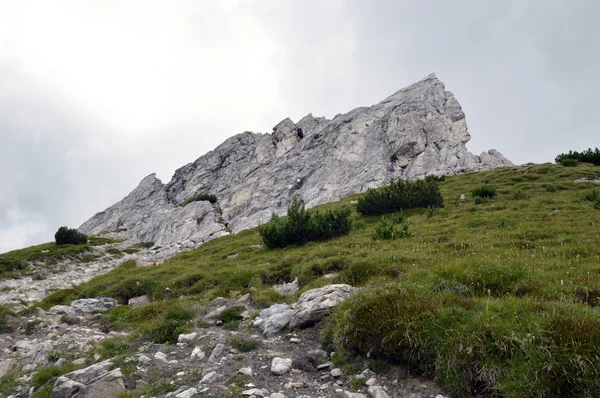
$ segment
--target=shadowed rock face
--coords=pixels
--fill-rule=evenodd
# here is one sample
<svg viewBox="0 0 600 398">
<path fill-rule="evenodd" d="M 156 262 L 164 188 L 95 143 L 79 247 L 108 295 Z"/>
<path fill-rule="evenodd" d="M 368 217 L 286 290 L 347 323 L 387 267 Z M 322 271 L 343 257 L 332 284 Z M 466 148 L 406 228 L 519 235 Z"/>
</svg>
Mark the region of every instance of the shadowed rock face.
<svg viewBox="0 0 600 398">
<path fill-rule="evenodd" d="M 235 232 L 267 222 L 273 212 L 283 214 L 293 197 L 297 195 L 310 207 L 337 200 L 351 194 L 387 184 L 396 179 L 410 179 L 422 177 L 427 174 L 446 175 L 475 171 L 485 171 L 513 164 L 496 151 L 491 150 L 478 156 L 471 154 L 464 145 L 470 140 L 464 113 L 458 102 L 433 73 L 419 82 L 397 92 L 376 105 L 356 109 L 332 119 L 316 118 L 309 114 L 295 124 L 288 118 L 276 125 L 272 134 L 241 133 L 228 139 L 218 147 L 176 171 L 171 181 L 164 186 L 154 175 L 147 176 L 135 190 L 120 202 L 91 218 L 79 228 L 83 233 L 94 234 L 127 227 L 126 236 L 134 240 L 152 241 L 162 245 L 179 242 L 189 246 L 195 246 L 209 239 L 228 233 L 226 227 Z M 199 193 L 215 194 L 218 200 L 214 205 L 207 201 L 193 202 L 182 208 L 183 201 Z"/>
</svg>

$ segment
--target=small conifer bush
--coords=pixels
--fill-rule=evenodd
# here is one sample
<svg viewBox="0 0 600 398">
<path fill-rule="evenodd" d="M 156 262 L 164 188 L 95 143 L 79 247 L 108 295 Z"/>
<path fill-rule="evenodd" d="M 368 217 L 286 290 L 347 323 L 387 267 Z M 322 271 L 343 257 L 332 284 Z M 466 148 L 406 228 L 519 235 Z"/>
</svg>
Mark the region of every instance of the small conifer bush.
<svg viewBox="0 0 600 398">
<path fill-rule="evenodd" d="M 61 226 L 55 234 L 55 241 L 57 245 L 74 244 L 74 245 L 87 243 L 87 236 L 76 229 L 69 228 L 65 226 Z"/>
<path fill-rule="evenodd" d="M 260 227 L 260 234 L 265 244 L 269 249 L 276 248 L 282 248 L 292 244 L 301 245 L 313 241 L 321 241 L 348 234 L 351 230 L 352 224 L 350 218 L 351 211 L 347 208 L 335 211 L 329 210 L 322 213 L 314 211 L 309 211 L 305 209 L 303 201 L 295 197 L 288 208 L 288 214 L 284 217 L 280 217 L 273 213 L 272 220 Z"/>
<path fill-rule="evenodd" d="M 444 202 L 435 178 L 427 178 L 424 180 L 406 181 L 402 180 L 397 181 L 388 186 L 375 189 L 369 189 L 362 197 L 358 199 L 357 210 L 362 216 L 378 215 L 397 212 L 403 209 L 437 207 L 444 207 Z"/>
<path fill-rule="evenodd" d="M 565 167 L 575 167 L 577 166 L 579 162 L 577 159 L 569 158 L 565 158 L 560 161 L 560 164 Z"/>
<path fill-rule="evenodd" d="M 590 147 L 586 150 L 581 152 L 571 150 L 567 153 L 560 154 L 556 156 L 555 161 L 557 164 L 561 164 L 564 166 L 569 166 L 564 163 L 567 159 L 576 161 L 584 163 L 590 163 L 596 165 L 600 165 L 600 149 L 596 147 L 593 151 Z M 573 164 L 570 161 L 566 163 L 571 163 L 570 166 L 576 166 L 577 163 Z"/>
<path fill-rule="evenodd" d="M 208 201 L 212 204 L 218 203 L 217 202 L 217 198 L 215 195 L 211 194 L 198 194 L 185 200 L 182 204 L 183 208 L 184 207 L 190 203 L 197 201 Z"/>
<path fill-rule="evenodd" d="M 476 197 L 492 199 L 497 194 L 496 189 L 494 186 L 485 184 L 474 188 L 472 191 L 472 196 L 475 200 Z"/>
</svg>

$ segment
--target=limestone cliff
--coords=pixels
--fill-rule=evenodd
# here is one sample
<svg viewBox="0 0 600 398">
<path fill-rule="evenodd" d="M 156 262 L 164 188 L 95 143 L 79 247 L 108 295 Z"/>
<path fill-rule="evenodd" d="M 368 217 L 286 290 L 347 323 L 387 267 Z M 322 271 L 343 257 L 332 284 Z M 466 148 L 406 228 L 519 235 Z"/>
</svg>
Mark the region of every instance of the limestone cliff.
<svg viewBox="0 0 600 398">
<path fill-rule="evenodd" d="M 451 92 L 445 90 L 444 84 L 433 73 L 419 82 L 400 90 L 376 105 L 355 109 L 330 120 L 309 114 L 296 123 L 287 118 L 275 126 L 271 134 L 242 133 L 228 139 L 215 149 L 176 171 L 171 181 L 164 186 L 153 174 L 144 178 L 138 187 L 123 200 L 85 222 L 79 229 L 86 234 L 96 234 L 126 227 L 126 236 L 132 240 L 153 241 L 160 245 L 179 243 L 189 246 L 195 246 L 211 238 L 253 227 L 268 221 L 272 212 L 283 214 L 292 198 L 297 194 L 310 207 L 383 185 L 400 178 L 407 179 L 419 178 L 427 174 L 450 175 L 464 172 L 489 170 L 513 164 L 496 151 L 491 150 L 478 156 L 471 154 L 464 145 L 471 139 L 462 108 Z M 183 202 L 200 193 L 214 194 L 219 202 L 198 201 L 182 206 Z"/>
</svg>

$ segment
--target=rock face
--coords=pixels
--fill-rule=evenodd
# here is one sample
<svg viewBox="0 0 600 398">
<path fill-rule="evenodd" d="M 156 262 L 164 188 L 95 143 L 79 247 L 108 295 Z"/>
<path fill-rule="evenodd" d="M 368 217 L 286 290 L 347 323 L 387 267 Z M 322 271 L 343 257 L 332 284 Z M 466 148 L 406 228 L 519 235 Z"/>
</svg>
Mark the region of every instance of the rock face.
<svg viewBox="0 0 600 398">
<path fill-rule="evenodd" d="M 478 156 L 472 154 L 464 147 L 470 138 L 464 114 L 458 102 L 433 73 L 419 82 L 397 92 L 376 105 L 355 109 L 332 119 L 316 118 L 309 114 L 296 123 L 287 118 L 275 126 L 272 134 L 243 133 L 230 138 L 214 150 L 176 171 L 171 181 L 164 186 L 154 175 L 147 176 L 134 191 L 121 201 L 87 221 L 78 229 L 88 235 L 125 228 L 127 237 L 139 241 L 152 241 L 162 245 L 178 242 L 191 247 L 215 237 L 253 227 L 267 221 L 273 212 L 283 215 L 293 197 L 297 195 L 310 207 L 337 200 L 351 194 L 387 184 L 394 180 L 419 178 L 427 174 L 446 175 L 474 171 L 483 171 L 513 164 L 496 151 L 491 150 Z M 219 202 L 197 201 L 182 207 L 183 202 L 199 194 L 213 194 Z"/>
</svg>

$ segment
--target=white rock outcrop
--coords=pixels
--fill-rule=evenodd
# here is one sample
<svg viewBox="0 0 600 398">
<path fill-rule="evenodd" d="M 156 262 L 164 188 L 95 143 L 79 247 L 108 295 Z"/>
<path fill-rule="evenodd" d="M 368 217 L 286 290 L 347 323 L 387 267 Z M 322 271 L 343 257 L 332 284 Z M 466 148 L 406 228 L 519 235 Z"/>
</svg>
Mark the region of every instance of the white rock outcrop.
<svg viewBox="0 0 600 398">
<path fill-rule="evenodd" d="M 287 118 L 275 126 L 272 134 L 241 133 L 228 139 L 215 149 L 177 170 L 169 183 L 165 185 L 152 174 L 142 180 L 139 186 L 120 202 L 97 214 L 79 228 L 82 232 L 92 235 L 120 229 L 128 240 L 151 241 L 161 246 L 178 243 L 184 247 L 194 247 L 210 239 L 256 226 L 267 221 L 273 212 L 283 215 L 294 195 L 304 200 L 308 208 L 336 200 L 367 189 L 388 184 L 393 180 L 419 178 L 427 174 L 446 175 L 475 171 L 483 171 L 513 164 L 496 151 L 491 150 L 478 156 L 470 153 L 464 145 L 471 139 L 461 106 L 451 92 L 445 90 L 444 84 L 433 74 L 420 81 L 395 93 L 374 106 L 358 108 L 329 120 L 323 117 L 317 118 L 309 114 L 296 123 Z M 218 202 L 198 201 L 182 206 L 183 202 L 201 193 L 215 195 Z"/>
</svg>

